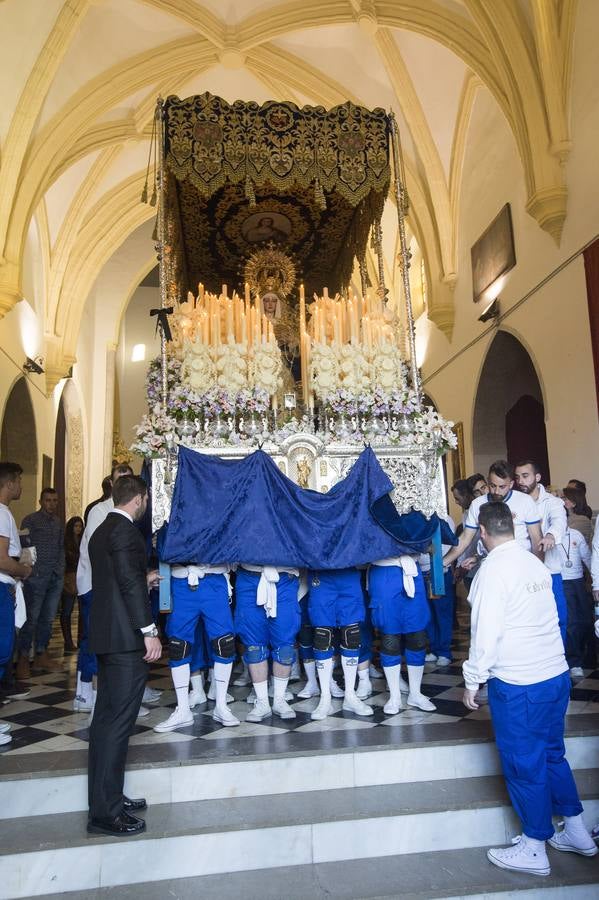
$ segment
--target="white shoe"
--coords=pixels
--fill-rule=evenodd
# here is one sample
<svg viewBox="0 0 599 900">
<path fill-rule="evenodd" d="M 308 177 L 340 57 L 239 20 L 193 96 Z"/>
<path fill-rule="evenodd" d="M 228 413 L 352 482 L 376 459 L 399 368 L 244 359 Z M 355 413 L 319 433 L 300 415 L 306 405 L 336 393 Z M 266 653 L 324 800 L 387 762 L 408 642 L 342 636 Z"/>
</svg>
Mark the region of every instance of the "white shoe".
<svg viewBox="0 0 599 900">
<path fill-rule="evenodd" d="M 584 672 L 582 668 L 580 667 L 572 667 L 570 670 L 570 677 L 573 678 L 584 678 Z"/>
<path fill-rule="evenodd" d="M 242 673 L 233 680 L 232 682 L 232 686 L 243 687 L 251 684 L 251 678 L 247 669 L 244 666 Z"/>
<path fill-rule="evenodd" d="M 253 708 L 246 717 L 246 721 L 251 722 L 259 722 L 271 716 L 272 712 L 270 705 L 268 701 L 255 699 Z"/>
<path fill-rule="evenodd" d="M 331 678 L 330 687 L 331 696 L 335 698 L 343 698 L 345 694 L 344 690 L 340 687 L 334 679 Z"/>
<path fill-rule="evenodd" d="M 76 712 L 90 712 L 93 708 L 93 697 L 87 698 L 81 695 L 76 695 L 73 700 L 73 710 Z"/>
<path fill-rule="evenodd" d="M 347 696 L 346 694 L 343 703 L 343 710 L 348 711 L 360 716 L 371 716 L 374 712 L 373 708 L 369 706 L 360 699 L 356 694 Z"/>
<path fill-rule="evenodd" d="M 359 684 L 355 692 L 357 697 L 362 700 L 365 700 L 372 695 L 373 691 L 372 685 L 369 679 L 367 680 L 360 680 Z"/>
<path fill-rule="evenodd" d="M 303 699 L 309 699 L 313 697 L 320 696 L 320 688 L 317 686 L 311 687 L 308 682 L 301 691 L 298 692 L 297 697 Z"/>
<path fill-rule="evenodd" d="M 192 690 L 189 694 L 189 703 L 190 709 L 194 709 L 196 706 L 201 705 L 207 702 L 207 697 L 203 687 L 198 690 Z"/>
<path fill-rule="evenodd" d="M 503 869 L 538 875 L 548 876 L 551 871 L 548 858 L 544 846 L 540 852 L 532 849 L 526 840 L 524 835 L 519 843 L 506 848 L 492 848 L 487 851 L 487 856 L 490 862 Z"/>
<path fill-rule="evenodd" d="M 392 703 L 390 699 L 383 707 L 383 712 L 388 715 L 395 715 L 399 713 L 403 709 L 403 705 L 400 699 L 398 704 Z"/>
<path fill-rule="evenodd" d="M 215 708 L 212 713 L 212 718 L 221 724 L 226 727 L 240 726 L 240 720 L 226 707 L 221 710 Z"/>
<path fill-rule="evenodd" d="M 436 663 L 438 659 L 436 655 L 432 653 L 428 653 L 425 657 L 425 662 L 428 663 Z"/>
<path fill-rule="evenodd" d="M 137 717 L 138 718 L 143 718 L 147 717 L 150 713 L 150 710 L 146 707 L 142 705 L 141 705 L 138 712 Z"/>
<path fill-rule="evenodd" d="M 407 682 L 400 676 L 399 682 L 400 692 L 406 694 L 410 693 L 409 692 L 409 686 Z"/>
<path fill-rule="evenodd" d="M 11 723 L 0 721 L 0 734 L 4 734 L 10 731 L 12 727 Z"/>
<path fill-rule="evenodd" d="M 0 733 L 0 745 L 4 745 L 9 743 L 12 741 L 12 737 L 10 734 L 6 733 Z"/>
<path fill-rule="evenodd" d="M 185 711 L 181 711 L 178 706 L 169 717 L 165 721 L 155 725 L 153 730 L 158 733 L 174 731 L 179 728 L 186 727 L 194 724 L 193 716 Z"/>
<path fill-rule="evenodd" d="M 286 700 L 272 702 L 272 712 L 283 719 L 293 719 L 297 717 L 295 712 Z"/>
<path fill-rule="evenodd" d="M 374 680 L 380 680 L 385 678 L 384 673 L 373 664 L 371 663 L 369 667 L 369 677 Z"/>
<path fill-rule="evenodd" d="M 162 691 L 157 690 L 150 687 L 146 686 L 142 699 L 142 703 L 153 703 L 158 701 L 162 695 Z"/>
<path fill-rule="evenodd" d="M 565 829 L 560 832 L 555 832 L 548 842 L 554 849 L 567 852 L 571 852 L 590 857 L 597 855 L 599 850 L 590 834 L 584 829 L 579 829 L 575 835 L 570 834 Z"/>
<path fill-rule="evenodd" d="M 322 699 L 319 704 L 311 714 L 311 719 L 316 721 L 323 720 L 334 713 L 333 705 L 329 702 L 323 703 Z"/>
<path fill-rule="evenodd" d="M 432 712 L 436 711 L 436 706 L 424 695 L 421 693 L 416 695 L 408 694 L 407 703 L 408 707 L 417 708 L 423 711 Z"/>
<path fill-rule="evenodd" d="M 439 656 L 437 659 L 437 666 L 442 667 L 446 667 L 450 665 L 451 665 L 451 659 L 447 657 L 443 656 Z"/>
</svg>

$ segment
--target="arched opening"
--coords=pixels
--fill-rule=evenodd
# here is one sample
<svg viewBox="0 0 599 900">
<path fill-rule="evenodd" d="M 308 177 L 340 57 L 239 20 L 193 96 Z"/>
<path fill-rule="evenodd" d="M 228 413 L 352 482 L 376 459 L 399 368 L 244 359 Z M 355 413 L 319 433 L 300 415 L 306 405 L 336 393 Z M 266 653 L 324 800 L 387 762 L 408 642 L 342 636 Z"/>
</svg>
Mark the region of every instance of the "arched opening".
<svg viewBox="0 0 599 900">
<path fill-rule="evenodd" d="M 38 457 L 36 429 L 33 407 L 25 377 L 21 377 L 14 385 L 8 397 L 3 417 L 0 441 L 0 455 L 2 459 L 20 464 L 23 469 L 21 499 L 12 504 L 11 509 L 18 525 L 24 516 L 37 508 L 37 491 Z"/>
<path fill-rule="evenodd" d="M 67 380 L 60 399 L 57 417 L 55 437 L 55 448 L 54 485 L 59 495 L 62 514 L 67 521 L 72 515 L 82 515 L 83 487 L 83 432 L 80 406 L 78 394 L 71 380 Z"/>
<path fill-rule="evenodd" d="M 483 366 L 476 396 L 473 427 L 473 444 L 474 466 L 475 471 L 486 472 L 490 463 L 497 458 L 505 458 L 513 464 L 524 458 L 534 458 L 540 465 L 544 484 L 550 483 L 550 476 L 543 400 L 541 386 L 532 361 L 525 347 L 511 334 L 499 330 L 490 346 Z"/>
</svg>

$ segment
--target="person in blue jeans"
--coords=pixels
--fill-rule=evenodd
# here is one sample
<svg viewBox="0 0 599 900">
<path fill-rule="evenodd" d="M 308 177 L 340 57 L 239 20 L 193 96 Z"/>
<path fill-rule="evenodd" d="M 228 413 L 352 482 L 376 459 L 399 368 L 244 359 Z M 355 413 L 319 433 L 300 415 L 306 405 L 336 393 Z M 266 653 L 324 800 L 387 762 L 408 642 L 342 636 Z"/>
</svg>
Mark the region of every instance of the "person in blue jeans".
<svg viewBox="0 0 599 900">
<path fill-rule="evenodd" d="M 481 506 L 478 519 L 482 539 L 488 554 L 474 580 L 470 596 L 472 605 L 470 654 L 463 666 L 465 684 L 464 703 L 468 709 L 477 709 L 478 685 L 488 683 L 489 704 L 496 742 L 509 795 L 522 824 L 522 835 L 508 848 L 489 848 L 487 855 L 490 862 L 501 868 L 543 876 L 551 872 L 546 850 L 546 841 L 555 849 L 591 857 L 599 852 L 582 819 L 583 809 L 569 764 L 565 756 L 564 721 L 569 699 L 570 684 L 550 572 L 541 561 L 515 541 L 512 512 L 506 503 L 492 502 Z M 564 818 L 564 830 L 555 833 L 552 821 L 552 813 Z"/>
</svg>

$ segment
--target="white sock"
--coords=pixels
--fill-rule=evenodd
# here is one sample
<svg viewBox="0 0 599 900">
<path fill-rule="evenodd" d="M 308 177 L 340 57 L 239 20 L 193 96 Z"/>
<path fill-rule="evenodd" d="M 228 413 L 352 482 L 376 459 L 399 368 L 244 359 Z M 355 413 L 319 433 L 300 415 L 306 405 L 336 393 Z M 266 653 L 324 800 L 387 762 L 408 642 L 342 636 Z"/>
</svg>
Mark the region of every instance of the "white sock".
<svg viewBox="0 0 599 900">
<path fill-rule="evenodd" d="M 203 677 L 202 673 L 191 674 L 191 682 L 192 690 L 200 692 L 204 689 L 203 681 Z"/>
<path fill-rule="evenodd" d="M 215 661 L 214 666 L 214 679 L 216 688 L 215 709 L 221 711 L 227 708 L 227 691 L 232 670 L 232 663 L 226 663 Z"/>
<path fill-rule="evenodd" d="M 409 693 L 414 696 L 421 694 L 421 687 L 424 670 L 424 666 L 407 665 L 408 675 Z"/>
<path fill-rule="evenodd" d="M 288 683 L 289 676 L 282 677 L 278 676 L 274 676 L 274 702 L 280 702 L 284 701 Z"/>
<path fill-rule="evenodd" d="M 564 820 L 565 830 L 570 834 L 574 835 L 577 833 L 583 833 L 587 836 L 589 833 L 582 818 L 582 813 L 575 816 L 564 816 Z"/>
<path fill-rule="evenodd" d="M 317 660 L 315 663 L 319 681 L 321 694 L 320 705 L 331 704 L 331 692 L 330 683 L 332 678 L 333 662 L 332 656 L 327 659 Z"/>
<path fill-rule="evenodd" d="M 358 656 L 349 656 L 341 655 L 345 684 L 345 699 L 348 699 L 355 694 L 356 671 L 358 664 Z"/>
<path fill-rule="evenodd" d="M 183 665 L 172 668 L 171 673 L 177 697 L 177 705 L 180 711 L 191 715 L 189 703 L 190 664 L 184 664 Z"/>
<path fill-rule="evenodd" d="M 306 676 L 307 680 L 306 688 L 313 690 L 317 689 L 318 685 L 316 674 L 316 664 L 314 660 L 304 660 L 303 663 Z"/>
<path fill-rule="evenodd" d="M 383 669 L 390 693 L 390 703 L 400 707 L 402 706 L 400 687 L 400 676 L 401 668 L 400 664 L 392 666 L 384 666 Z"/>
<path fill-rule="evenodd" d="M 267 702 L 265 703 L 269 704 L 268 689 L 268 680 L 264 680 L 263 682 L 255 683 L 253 685 L 257 700 Z"/>
</svg>

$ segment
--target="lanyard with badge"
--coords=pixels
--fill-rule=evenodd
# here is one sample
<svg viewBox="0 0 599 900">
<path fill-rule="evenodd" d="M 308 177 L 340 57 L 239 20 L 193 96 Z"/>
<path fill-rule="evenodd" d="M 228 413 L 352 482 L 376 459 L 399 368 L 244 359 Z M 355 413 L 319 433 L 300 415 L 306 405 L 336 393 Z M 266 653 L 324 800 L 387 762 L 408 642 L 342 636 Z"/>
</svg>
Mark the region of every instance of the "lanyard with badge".
<svg viewBox="0 0 599 900">
<path fill-rule="evenodd" d="M 572 568 L 573 564 L 570 558 L 571 539 L 571 535 L 569 533 L 568 538 L 568 548 L 567 552 L 562 542 L 560 545 L 566 555 L 565 568 Z"/>
</svg>

